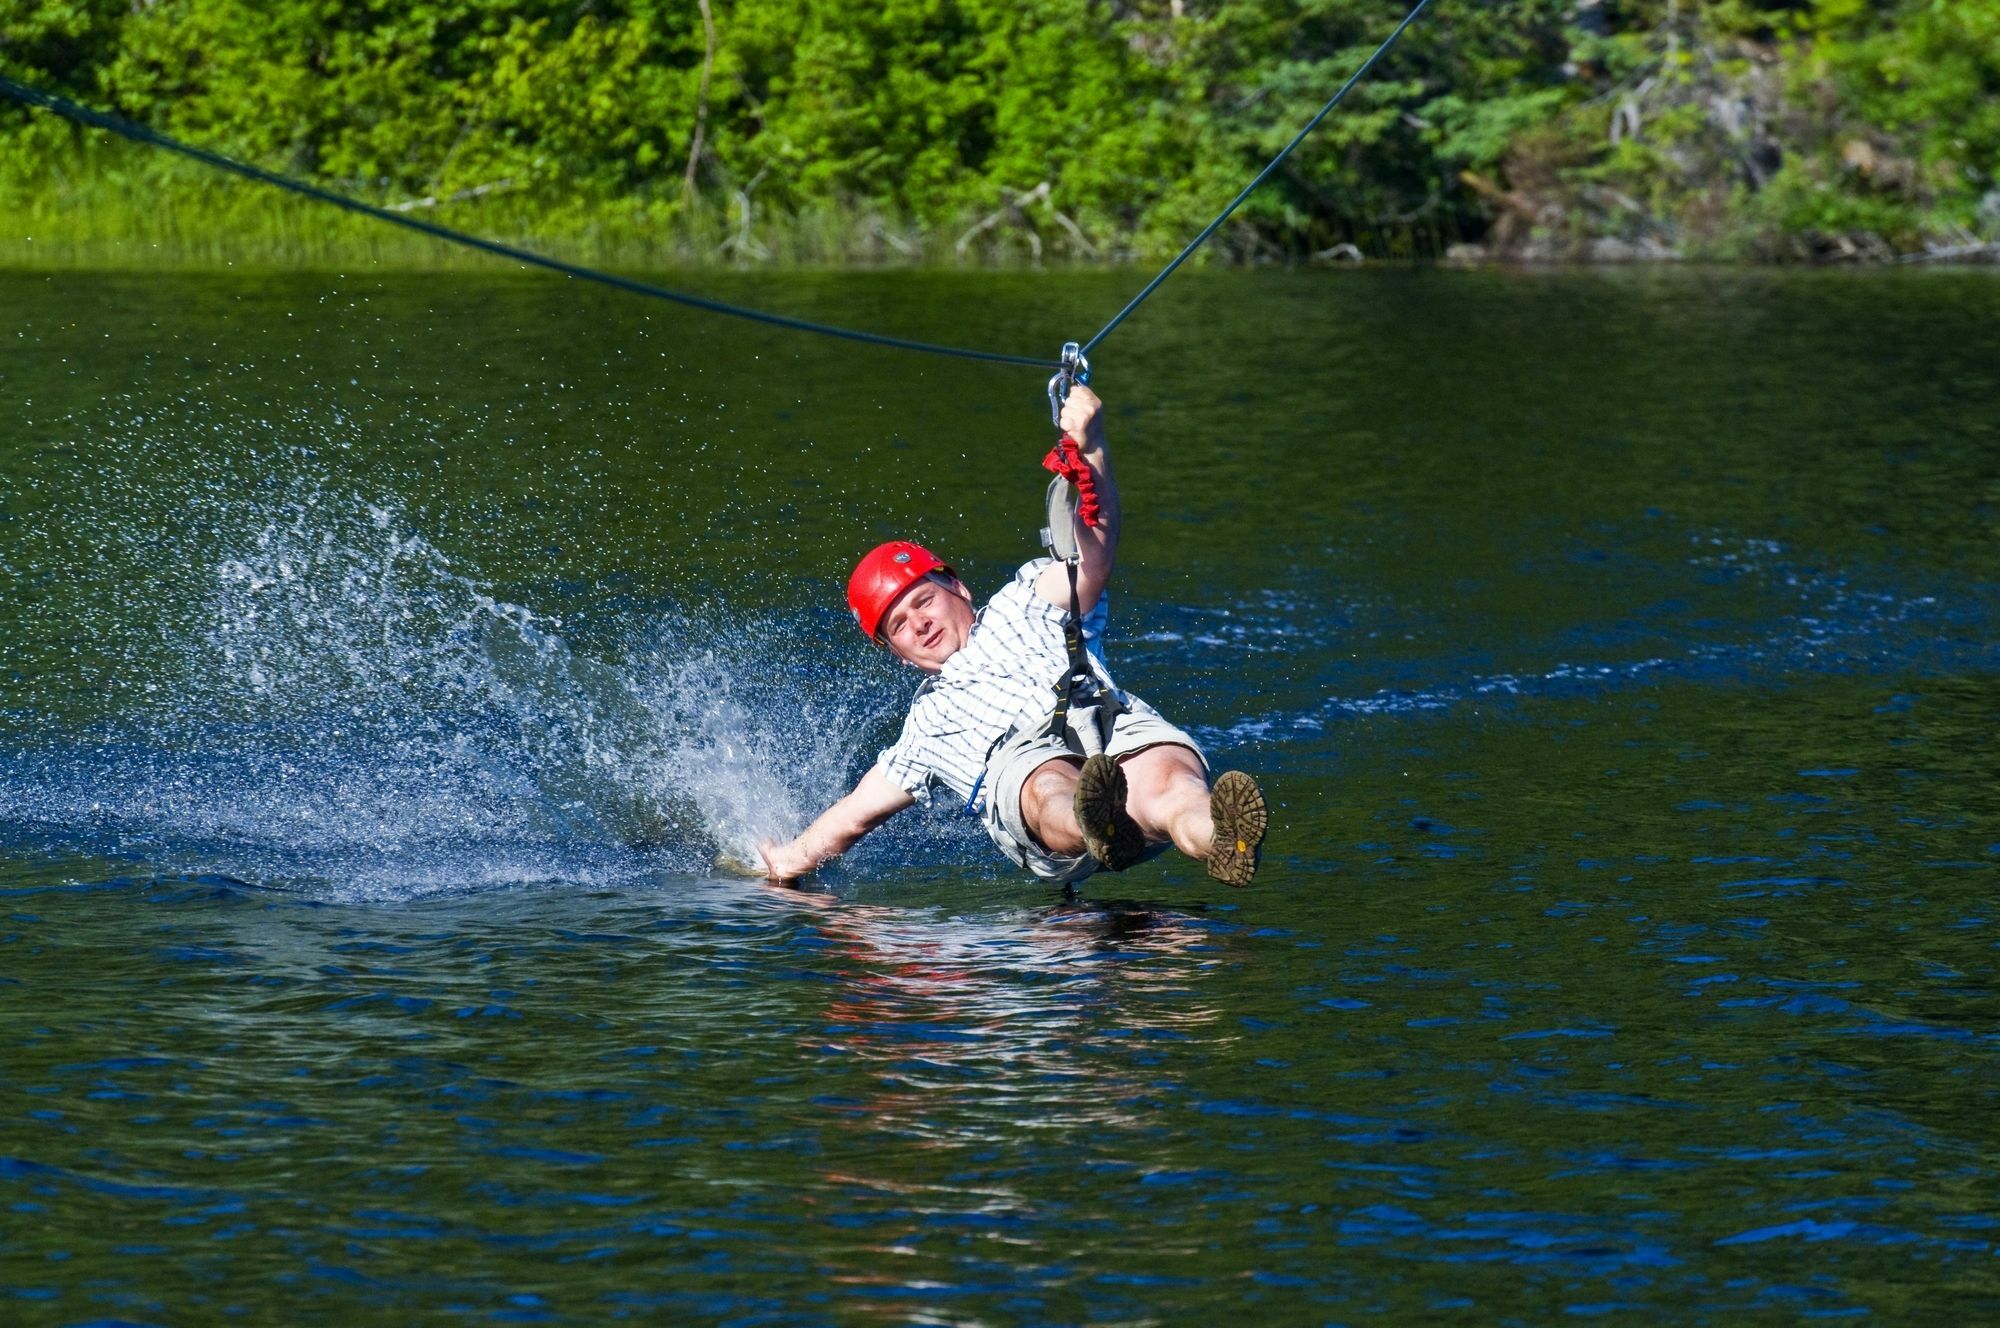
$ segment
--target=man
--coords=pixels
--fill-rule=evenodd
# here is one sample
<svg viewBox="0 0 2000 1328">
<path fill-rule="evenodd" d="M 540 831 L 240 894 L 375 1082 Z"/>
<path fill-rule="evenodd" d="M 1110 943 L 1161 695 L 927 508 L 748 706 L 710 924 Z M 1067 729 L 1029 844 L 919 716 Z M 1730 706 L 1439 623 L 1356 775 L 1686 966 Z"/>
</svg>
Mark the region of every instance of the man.
<svg viewBox="0 0 2000 1328">
<path fill-rule="evenodd" d="M 864 556 L 850 580 L 849 602 L 864 633 L 925 674 L 900 737 L 854 787 L 791 842 L 759 845 L 774 880 L 794 880 L 850 848 L 872 829 L 941 786 L 981 819 L 997 847 L 1041 879 L 1068 884 L 1101 869 L 1122 870 L 1171 847 L 1206 864 L 1210 876 L 1234 886 L 1248 885 L 1255 872 L 1268 817 L 1262 794 L 1250 776 L 1232 771 L 1209 784 L 1207 762 L 1192 738 L 1111 681 L 1099 647 L 1120 526 L 1120 505 L 1104 435 L 1099 397 L 1077 384 L 1062 407 L 1061 424 L 1096 499 L 1095 524 L 1052 503 L 1053 546 L 1074 557 L 1031 561 L 975 615 L 971 593 L 947 565 L 923 547 L 898 540 Z"/>
</svg>

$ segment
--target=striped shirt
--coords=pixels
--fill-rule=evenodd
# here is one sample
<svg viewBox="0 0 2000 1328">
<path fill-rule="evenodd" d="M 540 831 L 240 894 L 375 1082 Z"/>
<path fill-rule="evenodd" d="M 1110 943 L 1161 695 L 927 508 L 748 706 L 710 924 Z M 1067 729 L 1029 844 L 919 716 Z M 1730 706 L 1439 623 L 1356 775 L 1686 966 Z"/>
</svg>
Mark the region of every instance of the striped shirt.
<svg viewBox="0 0 2000 1328">
<path fill-rule="evenodd" d="M 1055 687 L 1069 670 L 1063 631 L 1065 612 L 1036 593 L 1035 579 L 1055 561 L 1047 557 L 1028 562 L 980 611 L 967 640 L 917 692 L 898 740 L 879 755 L 878 764 L 890 782 L 924 803 L 938 785 L 950 790 L 976 814 L 985 800 L 981 780 L 988 755 L 1015 721 L 1052 714 L 1057 699 Z M 1095 672 L 1106 686 L 1116 689 L 1103 660 L 1101 639 L 1108 617 L 1108 591 L 1084 618 L 1084 636 Z"/>
</svg>

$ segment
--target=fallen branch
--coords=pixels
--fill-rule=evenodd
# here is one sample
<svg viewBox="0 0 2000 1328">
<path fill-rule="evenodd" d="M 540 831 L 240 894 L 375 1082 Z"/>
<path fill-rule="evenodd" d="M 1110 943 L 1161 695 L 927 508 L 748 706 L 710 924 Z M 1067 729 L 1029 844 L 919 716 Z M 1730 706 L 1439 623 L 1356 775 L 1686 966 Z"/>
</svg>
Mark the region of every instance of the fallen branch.
<svg viewBox="0 0 2000 1328">
<path fill-rule="evenodd" d="M 1078 225 L 1067 215 L 1051 206 L 1051 214 L 1059 224 L 1063 226 L 1076 246 L 1088 257 L 1096 257 L 1097 253 L 1095 246 L 1090 243 Z"/>
<path fill-rule="evenodd" d="M 882 223 L 878 221 L 871 228 L 872 236 L 887 245 L 905 258 L 916 256 L 919 252 L 918 246 L 892 232 Z"/>
<path fill-rule="evenodd" d="M 760 169 L 748 184 L 734 193 L 734 201 L 739 213 L 737 234 L 724 239 L 717 249 L 717 255 L 730 253 L 733 249 L 739 259 L 768 260 L 771 256 L 769 249 L 756 240 L 751 231 L 752 211 L 751 194 L 766 175 L 768 169 Z"/>
<path fill-rule="evenodd" d="M 442 199 L 434 195 L 389 205 L 389 211 L 405 212 L 434 207 L 444 203 L 464 201 L 509 189 L 515 185 L 511 178 L 492 182 L 459 190 Z"/>
<path fill-rule="evenodd" d="M 1313 252 L 1310 256 L 1312 261 L 1329 261 L 1333 260 L 1348 261 L 1358 264 L 1365 262 L 1365 256 L 1357 246 L 1351 243 L 1341 243 L 1325 249 Z"/>
<path fill-rule="evenodd" d="M 1050 181 L 1044 180 L 1033 189 L 1017 197 L 1011 189 L 1002 189 L 1003 201 L 1001 207 L 977 223 L 961 235 L 954 245 L 955 257 L 962 262 L 968 246 L 975 237 L 1008 220 L 1024 229 L 1028 237 L 1033 258 L 1038 262 L 1041 256 L 1041 241 L 1025 214 L 1025 208 L 1034 203 L 1048 201 L 1052 185 Z"/>
</svg>

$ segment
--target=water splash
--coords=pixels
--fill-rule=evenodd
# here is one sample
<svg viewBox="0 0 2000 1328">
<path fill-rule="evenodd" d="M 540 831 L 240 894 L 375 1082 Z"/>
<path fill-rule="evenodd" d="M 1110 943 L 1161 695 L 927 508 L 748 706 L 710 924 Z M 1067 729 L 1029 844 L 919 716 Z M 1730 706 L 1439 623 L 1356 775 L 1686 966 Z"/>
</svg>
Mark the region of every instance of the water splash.
<svg viewBox="0 0 2000 1328">
<path fill-rule="evenodd" d="M 754 864 L 760 838 L 790 835 L 846 786 L 870 730 L 881 727 L 883 700 L 851 672 L 775 663 L 760 644 L 796 631 L 732 615 L 727 626 L 669 608 L 609 625 L 604 658 L 572 650 L 557 619 L 496 596 L 424 536 L 401 503 L 302 480 L 256 503 L 232 505 L 238 535 L 182 584 L 206 587 L 148 657 L 168 663 L 83 732 L 7 756 L 0 815 L 76 847 L 187 862 L 252 880 L 310 881 L 375 895 L 552 879 L 611 884 L 669 871 L 705 872 L 713 860 Z"/>
</svg>

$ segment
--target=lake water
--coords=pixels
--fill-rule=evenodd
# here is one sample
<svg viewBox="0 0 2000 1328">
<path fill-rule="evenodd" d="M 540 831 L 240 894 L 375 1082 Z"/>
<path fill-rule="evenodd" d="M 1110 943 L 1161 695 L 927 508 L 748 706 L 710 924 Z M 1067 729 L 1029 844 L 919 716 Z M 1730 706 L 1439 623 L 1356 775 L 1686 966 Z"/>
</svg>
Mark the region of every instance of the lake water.
<svg viewBox="0 0 2000 1328">
<path fill-rule="evenodd" d="M 984 594 L 1033 553 L 1049 428 L 1039 375 L 799 337 L 530 275 L 0 275 L 0 1322 L 893 1324 L 1398 1323 L 1985 1321 L 2000 1312 L 2000 806 L 1992 744 L 2000 723 L 2000 279 L 1988 272 L 1367 272 L 1179 276 L 1096 357 L 1128 514 L 1108 652 L 1119 678 L 1265 784 L 1275 823 L 1258 883 L 1232 893 L 1175 859 L 1090 881 L 1074 901 L 1020 878 L 963 818 L 909 812 L 802 893 L 737 879 L 710 864 L 804 821 L 870 765 L 916 682 L 857 638 L 840 600 L 851 559 L 896 534 L 938 546 Z M 811 317 L 1028 354 L 1089 332 L 1139 283 L 1136 273 L 699 277 L 705 291 Z"/>
</svg>

